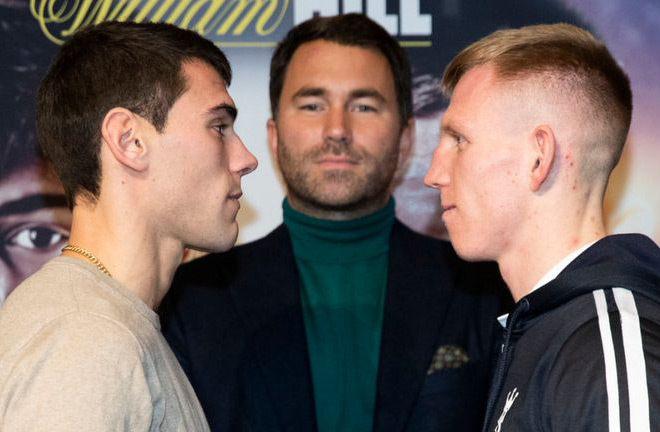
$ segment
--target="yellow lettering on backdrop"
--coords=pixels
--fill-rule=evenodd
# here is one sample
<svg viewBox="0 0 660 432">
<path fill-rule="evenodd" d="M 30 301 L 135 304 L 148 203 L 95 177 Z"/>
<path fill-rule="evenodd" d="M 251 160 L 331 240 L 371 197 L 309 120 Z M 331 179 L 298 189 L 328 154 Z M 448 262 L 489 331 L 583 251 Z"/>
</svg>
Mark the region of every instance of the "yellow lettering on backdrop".
<svg viewBox="0 0 660 432">
<path fill-rule="evenodd" d="M 90 22 L 93 15 L 94 11 L 99 9 L 100 6 L 104 3 L 110 3 L 112 0 L 104 0 L 101 2 L 97 2 L 91 14 L 87 14 L 93 2 L 90 0 L 83 0 L 83 1 L 76 14 L 72 24 L 68 29 L 62 31 L 61 33 L 63 37 L 67 37 L 71 35 L 82 26 Z"/>
<path fill-rule="evenodd" d="M 97 24 L 109 20 L 143 22 L 152 11 L 157 9 L 150 20 L 154 22 L 165 22 L 177 25 L 182 28 L 190 28 L 205 36 L 214 33 L 220 37 L 230 32 L 234 35 L 242 35 L 250 25 L 254 25 L 254 31 L 256 35 L 263 37 L 272 33 L 280 26 L 289 4 L 289 0 L 206 0 L 71 0 L 63 2 L 56 0 L 30 0 L 30 10 L 45 36 L 56 44 L 60 44 L 78 30 L 92 23 Z M 53 34 L 54 25 L 60 27 L 68 26 L 58 34 Z M 275 20 L 269 25 L 270 20 Z"/>
<path fill-rule="evenodd" d="M 67 2 L 60 6 L 59 10 L 54 11 L 56 0 L 30 0 L 30 10 L 33 16 L 37 21 L 43 33 L 48 39 L 57 44 L 61 44 L 63 40 L 58 38 L 49 31 L 48 24 L 55 23 L 57 24 L 67 22 L 75 13 L 79 6 L 79 1 L 76 0 L 67 12 Z"/>
<path fill-rule="evenodd" d="M 180 25 L 182 28 L 191 28 L 191 30 L 195 30 L 201 34 L 206 35 L 204 28 L 213 15 L 217 12 L 224 2 L 224 0 L 198 0 L 189 10 Z M 193 27 L 188 27 L 195 16 L 204 5 L 210 1 L 212 3 L 203 16 L 199 19 Z"/>
<path fill-rule="evenodd" d="M 128 6 L 124 9 L 120 15 L 118 16 L 117 21 L 126 21 L 142 2 L 142 0 L 131 0 L 131 1 Z M 119 9 L 119 5 L 115 10 L 116 11 L 120 10 Z M 137 22 L 141 22 L 136 19 L 133 21 Z"/>
<path fill-rule="evenodd" d="M 111 1 L 105 1 L 97 5 L 97 9 L 98 9 L 100 4 L 100 7 L 96 15 L 95 24 L 100 24 L 98 23 L 104 22 L 109 10 L 111 5 Z M 90 14 L 91 17 L 94 14 Z"/>
<path fill-rule="evenodd" d="M 172 13 L 166 20 L 165 22 L 168 23 L 173 24 L 190 4 L 192 0 L 183 0 L 179 1 L 177 6 Z M 179 25 L 179 27 L 186 29 L 187 27 L 183 25 Z"/>
<path fill-rule="evenodd" d="M 175 0 L 164 0 L 156 13 L 152 18 L 151 22 L 161 22 L 162 19 L 164 15 L 171 6 L 174 1 Z"/>
<path fill-rule="evenodd" d="M 46 6 L 46 1 L 41 0 L 37 6 L 37 0 L 30 0 L 30 10 L 32 15 L 36 19 L 43 34 L 50 40 L 55 43 L 59 43 L 57 39 L 48 31 L 47 24 L 51 20 L 47 20 L 44 15 L 44 11 Z"/>
<path fill-rule="evenodd" d="M 238 26 L 234 28 L 233 35 L 240 35 L 244 32 L 246 27 L 251 23 L 255 16 L 264 5 L 264 0 L 256 0 L 252 8 L 241 21 Z M 245 3 L 250 3 L 249 1 Z"/>
<path fill-rule="evenodd" d="M 232 12 L 229 16 L 220 27 L 217 32 L 218 35 L 225 35 L 240 15 L 251 2 L 250 0 L 234 0 L 230 3 L 236 6 Z"/>
<path fill-rule="evenodd" d="M 153 9 L 157 2 L 157 0 L 148 0 L 146 4 L 141 8 L 139 13 L 138 14 L 135 18 L 135 22 L 141 23 L 149 12 Z"/>
<path fill-rule="evenodd" d="M 255 27 L 255 31 L 258 35 L 263 36 L 270 34 L 276 30 L 279 26 L 284 17 L 286 11 L 288 7 L 288 0 L 284 0 L 284 5 L 280 10 L 280 14 L 272 25 L 269 29 L 265 29 L 264 27 L 269 20 L 273 15 L 278 6 L 279 1 L 275 0 L 269 0 L 269 4 L 264 12 L 257 21 Z"/>
<path fill-rule="evenodd" d="M 212 15 L 206 13 L 202 19 L 194 29 L 206 37 L 211 31 L 219 26 L 223 21 L 230 10 L 230 7 L 236 2 L 233 0 L 231 2 L 217 12 Z M 200 23 L 204 24 L 203 25 L 203 29 L 199 27 Z M 208 27 L 208 31 L 206 30 Z"/>
</svg>

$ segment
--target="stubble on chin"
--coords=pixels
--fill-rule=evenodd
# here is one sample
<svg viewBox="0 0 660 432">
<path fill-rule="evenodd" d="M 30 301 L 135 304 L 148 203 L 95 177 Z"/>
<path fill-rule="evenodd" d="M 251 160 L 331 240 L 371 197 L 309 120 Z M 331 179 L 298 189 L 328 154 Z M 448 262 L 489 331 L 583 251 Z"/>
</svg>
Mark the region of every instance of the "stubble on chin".
<svg viewBox="0 0 660 432">
<path fill-rule="evenodd" d="M 312 207 L 329 210 L 340 210 L 364 199 L 364 192 L 365 186 L 356 172 L 344 170 L 330 170 L 317 173 L 300 170 L 284 176 L 287 186 L 290 195 Z"/>
<path fill-rule="evenodd" d="M 370 156 L 361 156 L 360 161 L 354 169 L 338 170 L 324 170 L 315 164 L 313 156 L 307 155 L 297 160 L 284 149 L 278 153 L 279 164 L 291 201 L 295 201 L 299 207 L 322 211 L 345 211 L 350 212 L 379 205 L 387 199 L 396 165 L 396 160 L 379 163 Z"/>
</svg>

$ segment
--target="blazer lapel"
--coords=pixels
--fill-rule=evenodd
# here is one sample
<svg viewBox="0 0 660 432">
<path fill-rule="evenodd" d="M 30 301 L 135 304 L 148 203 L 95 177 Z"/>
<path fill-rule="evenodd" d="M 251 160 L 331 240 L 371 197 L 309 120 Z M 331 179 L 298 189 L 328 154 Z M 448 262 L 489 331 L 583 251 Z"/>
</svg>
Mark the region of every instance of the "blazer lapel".
<svg viewBox="0 0 660 432">
<path fill-rule="evenodd" d="M 397 221 L 393 225 L 390 243 L 388 281 L 381 344 L 379 368 L 377 383 L 376 412 L 373 430 L 379 432 L 403 430 L 410 415 L 424 380 L 435 349 L 446 310 L 451 301 L 450 290 L 444 289 L 450 281 L 440 279 L 437 266 L 441 266 L 443 262 L 430 262 L 435 254 L 419 253 L 425 247 L 417 240 L 418 236 Z M 436 267 L 435 271 L 428 271 L 432 266 Z"/>
<path fill-rule="evenodd" d="M 312 383 L 299 290 L 299 279 L 287 230 L 282 224 L 268 237 L 273 237 L 258 255 L 254 257 L 254 265 L 260 267 L 254 274 L 253 287 L 236 287 L 234 297 L 239 316 L 243 319 L 249 339 L 246 343 L 248 355 L 255 361 L 257 369 L 247 372 L 253 375 L 249 379 L 250 385 L 263 386 L 260 390 L 252 388 L 250 392 L 263 394 L 271 404 L 281 430 L 292 431 L 313 431 L 317 429 L 316 424 Z"/>
</svg>

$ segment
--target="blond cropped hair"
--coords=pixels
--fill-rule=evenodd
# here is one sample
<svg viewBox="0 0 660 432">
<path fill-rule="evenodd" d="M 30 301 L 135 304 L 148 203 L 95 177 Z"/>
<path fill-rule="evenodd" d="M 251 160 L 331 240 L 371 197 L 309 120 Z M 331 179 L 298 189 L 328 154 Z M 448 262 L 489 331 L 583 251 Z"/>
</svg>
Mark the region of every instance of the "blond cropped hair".
<svg viewBox="0 0 660 432">
<path fill-rule="evenodd" d="M 516 29 L 499 30 L 470 45 L 459 53 L 446 67 L 441 84 L 443 93 L 450 97 L 461 78 L 473 67 L 488 64 L 493 66 L 498 80 L 505 82 L 538 78 L 556 93 L 562 92 L 581 102 L 573 108 L 587 110 L 590 121 L 596 131 L 591 141 L 601 148 L 583 149 L 588 152 L 594 150 L 599 152 L 601 163 L 596 163 L 598 170 L 610 173 L 620 158 L 630 125 L 632 112 L 632 94 L 628 77 L 601 41 L 585 30 L 569 24 L 559 23 L 553 24 L 528 26 Z"/>
</svg>

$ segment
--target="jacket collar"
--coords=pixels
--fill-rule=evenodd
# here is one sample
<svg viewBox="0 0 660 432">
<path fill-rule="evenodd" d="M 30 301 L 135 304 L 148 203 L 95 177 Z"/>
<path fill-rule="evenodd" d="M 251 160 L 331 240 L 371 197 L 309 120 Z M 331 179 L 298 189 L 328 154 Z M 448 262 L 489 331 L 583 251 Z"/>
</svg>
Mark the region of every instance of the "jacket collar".
<svg viewBox="0 0 660 432">
<path fill-rule="evenodd" d="M 660 303 L 660 295 L 658 288 L 660 284 L 660 250 L 650 238 L 639 234 L 619 234 L 605 237 L 592 245 L 565 267 L 556 278 L 521 299 L 517 306 L 525 299 L 528 303 L 528 309 L 519 317 L 521 321 L 516 327 L 520 328 L 525 322 L 575 298 L 598 289 L 614 287 L 625 287 L 641 295 L 651 298 Z"/>
<path fill-rule="evenodd" d="M 287 230 L 282 224 L 264 239 L 268 260 L 262 264 L 254 287 L 236 287 L 233 294 L 238 313 L 242 317 L 251 337 L 248 345 L 252 347 L 275 412 L 282 413 L 279 420 L 283 430 L 317 430 L 311 375 L 299 289 L 299 279 Z M 419 252 L 419 246 L 411 239 L 416 235 L 397 220 L 392 227 L 388 269 L 388 277 L 377 385 L 376 406 L 373 430 L 377 432 L 402 430 L 419 393 L 435 348 L 443 317 L 451 300 L 449 294 L 441 291 L 452 282 L 440 281 L 423 271 L 411 271 L 412 259 L 431 260 Z M 419 268 L 425 268 L 424 263 L 416 262 Z"/>
</svg>

